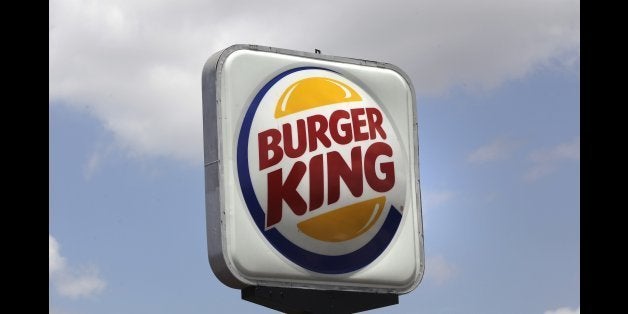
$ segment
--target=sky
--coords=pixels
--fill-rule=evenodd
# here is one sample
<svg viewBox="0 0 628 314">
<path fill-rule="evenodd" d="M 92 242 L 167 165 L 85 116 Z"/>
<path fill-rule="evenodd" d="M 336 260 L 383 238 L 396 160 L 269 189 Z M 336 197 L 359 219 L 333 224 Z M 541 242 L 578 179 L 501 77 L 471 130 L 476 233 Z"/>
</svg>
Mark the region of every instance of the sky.
<svg viewBox="0 0 628 314">
<path fill-rule="evenodd" d="M 241 300 L 239 291 L 223 286 L 210 270 L 206 248 L 201 97 L 201 67 L 213 53 L 234 44 L 254 44 L 340 56 L 380 61 L 397 65 L 409 75 L 416 91 L 419 132 L 419 159 L 425 240 L 426 268 L 424 279 L 413 292 L 400 296 L 400 304 L 371 311 L 375 313 L 516 313 L 571 314 L 580 312 L 580 2 L 572 0 L 350 1 L 120 1 L 56 0 L 49 5 L 49 313 L 271 313 L 275 311 Z"/>
</svg>

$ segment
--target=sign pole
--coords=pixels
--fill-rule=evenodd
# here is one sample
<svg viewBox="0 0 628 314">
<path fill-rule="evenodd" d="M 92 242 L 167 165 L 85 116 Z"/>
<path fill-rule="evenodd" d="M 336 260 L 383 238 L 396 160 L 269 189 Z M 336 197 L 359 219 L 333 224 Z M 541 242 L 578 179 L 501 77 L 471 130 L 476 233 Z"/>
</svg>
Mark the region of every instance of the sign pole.
<svg viewBox="0 0 628 314">
<path fill-rule="evenodd" d="M 361 292 L 330 290 L 321 290 L 259 286 L 251 286 L 241 290 L 241 299 L 282 312 L 290 314 L 339 314 L 360 312 L 392 305 L 398 304 L 398 294 L 393 294 L 371 293 Z"/>
</svg>

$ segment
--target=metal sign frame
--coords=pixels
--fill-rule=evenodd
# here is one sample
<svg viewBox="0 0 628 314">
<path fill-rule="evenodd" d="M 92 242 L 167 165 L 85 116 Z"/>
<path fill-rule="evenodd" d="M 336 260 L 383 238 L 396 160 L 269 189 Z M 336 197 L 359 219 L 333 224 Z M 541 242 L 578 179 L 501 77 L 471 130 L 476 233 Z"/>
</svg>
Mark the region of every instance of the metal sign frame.
<svg viewBox="0 0 628 314">
<path fill-rule="evenodd" d="M 226 285 L 235 288 L 244 288 L 248 286 L 271 286 L 329 290 L 337 290 L 400 294 L 412 291 L 421 281 L 424 269 L 423 232 L 421 208 L 418 155 L 418 129 L 416 113 L 416 98 L 413 86 L 408 76 L 400 68 L 388 63 L 310 53 L 255 45 L 234 45 L 212 55 L 204 66 L 202 77 L 203 118 L 206 208 L 208 248 L 208 257 L 214 274 Z M 223 69 L 229 57 L 234 53 L 242 50 L 247 51 L 264 52 L 304 58 L 304 62 L 308 60 L 327 61 L 336 63 L 392 70 L 404 79 L 410 89 L 412 119 L 413 161 L 409 166 L 413 168 L 416 178 L 414 190 L 416 194 L 416 207 L 413 216 L 404 215 L 404 219 L 415 219 L 412 226 L 416 229 L 416 265 L 411 283 L 403 287 L 397 287 L 370 285 L 338 285 L 331 276 L 328 282 L 314 280 L 286 281 L 277 281 L 270 279 L 252 279 L 240 274 L 230 257 L 229 244 L 227 227 L 230 217 L 225 205 L 226 192 L 233 187 L 224 184 L 225 172 L 234 170 L 225 168 L 228 162 L 223 155 L 223 145 L 232 145 L 223 139 L 223 124 L 226 117 L 222 110 Z"/>
</svg>

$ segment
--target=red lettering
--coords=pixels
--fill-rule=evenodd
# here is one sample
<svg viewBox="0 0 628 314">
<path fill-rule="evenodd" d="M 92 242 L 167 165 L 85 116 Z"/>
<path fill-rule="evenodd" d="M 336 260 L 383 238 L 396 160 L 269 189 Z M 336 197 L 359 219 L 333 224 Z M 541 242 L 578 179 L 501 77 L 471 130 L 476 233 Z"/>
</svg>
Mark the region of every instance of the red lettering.
<svg viewBox="0 0 628 314">
<path fill-rule="evenodd" d="M 366 132 L 362 132 L 361 129 L 362 126 L 366 126 L 366 121 L 364 120 L 360 120 L 360 116 L 364 115 L 366 109 L 362 108 L 355 108 L 350 110 L 351 111 L 352 125 L 354 133 L 353 136 L 355 140 L 355 141 L 359 141 L 368 140 L 369 138 L 368 133 Z"/>
<path fill-rule="evenodd" d="M 297 215 L 303 215 L 307 209 L 307 205 L 305 201 L 298 192 L 297 188 L 306 171 L 307 167 L 302 161 L 297 161 L 292 168 L 284 183 L 281 168 L 271 172 L 267 175 L 268 193 L 266 223 L 267 228 L 272 226 L 281 221 L 283 205 L 284 200 L 292 211 Z"/>
<path fill-rule="evenodd" d="M 312 211 L 322 206 L 324 198 L 324 179 L 323 158 L 323 154 L 317 155 L 311 158 L 309 164 L 309 193 L 310 197 L 309 202 L 309 211 Z"/>
<path fill-rule="evenodd" d="M 336 110 L 331 114 L 330 119 L 330 133 L 332 138 L 336 143 L 341 144 L 347 144 L 352 141 L 351 124 L 349 123 L 344 123 L 339 125 L 339 119 L 345 119 L 350 120 L 350 115 L 347 111 L 343 110 Z M 344 135 L 339 134 L 339 130 L 343 131 Z"/>
<path fill-rule="evenodd" d="M 395 182 L 394 162 L 384 162 L 380 164 L 380 169 L 385 175 L 383 179 L 380 179 L 377 175 L 375 168 L 376 159 L 380 156 L 385 156 L 392 157 L 393 154 L 392 149 L 389 145 L 383 142 L 375 142 L 366 150 L 364 161 L 364 169 L 366 180 L 370 187 L 377 192 L 387 192 L 394 186 Z"/>
<path fill-rule="evenodd" d="M 351 151 L 351 167 L 349 167 L 339 152 L 334 151 L 327 153 L 328 194 L 328 204 L 333 204 L 339 200 L 340 192 L 340 179 L 342 178 L 349 190 L 354 196 L 358 197 L 362 195 L 363 191 L 362 159 L 361 152 L 361 146 L 356 146 Z"/>
<path fill-rule="evenodd" d="M 283 124 L 283 131 L 284 145 L 285 155 L 291 158 L 297 158 L 304 154 L 306 149 L 307 144 L 306 140 L 305 123 L 304 119 L 300 119 L 296 121 L 297 133 L 298 134 L 297 147 L 293 149 L 293 141 L 292 128 L 290 124 L 288 123 Z"/>
<path fill-rule="evenodd" d="M 286 204 L 295 215 L 299 216 L 322 207 L 325 200 L 329 206 L 339 201 L 342 180 L 350 193 L 355 197 L 363 195 L 366 183 L 374 191 L 381 193 L 391 190 L 395 184 L 395 166 L 393 160 L 377 160 L 382 156 L 393 157 L 392 147 L 385 142 L 374 142 L 362 153 L 362 147 L 358 144 L 350 150 L 350 159 L 345 160 L 339 152 L 335 150 L 313 156 L 307 161 L 296 161 L 284 179 L 283 168 L 276 169 L 267 173 L 268 195 L 267 204 L 266 227 L 271 228 L 282 220 L 284 204 Z M 345 145 L 354 142 L 388 138 L 383 126 L 383 113 L 377 108 L 353 108 L 335 110 L 329 116 L 329 120 L 321 114 L 315 114 L 306 118 L 282 124 L 280 129 L 271 128 L 258 134 L 259 157 L 259 166 L 261 170 L 277 165 L 283 160 L 284 155 L 291 159 L 302 158 L 306 151 L 313 152 L 320 148 L 330 148 L 332 144 Z M 309 174 L 309 198 L 307 202 L 297 190 L 307 171 Z"/>
<path fill-rule="evenodd" d="M 366 113 L 369 129 L 370 139 L 375 139 L 376 136 L 375 133 L 377 131 L 382 139 L 386 139 L 386 134 L 382 127 L 383 118 L 381 112 L 376 108 L 366 108 Z"/>
<path fill-rule="evenodd" d="M 258 134 L 259 158 L 260 171 L 274 165 L 280 162 L 283 157 L 283 150 L 279 146 L 282 137 L 280 131 L 276 129 L 269 129 Z M 268 156 L 270 152 L 272 152 L 272 156 Z"/>
<path fill-rule="evenodd" d="M 316 150 L 318 141 L 319 141 L 326 147 L 330 147 L 331 143 L 330 139 L 326 136 L 325 131 L 326 133 L 328 126 L 328 122 L 324 115 L 317 114 L 307 117 L 308 138 L 309 146 L 309 151 L 311 152 Z"/>
</svg>

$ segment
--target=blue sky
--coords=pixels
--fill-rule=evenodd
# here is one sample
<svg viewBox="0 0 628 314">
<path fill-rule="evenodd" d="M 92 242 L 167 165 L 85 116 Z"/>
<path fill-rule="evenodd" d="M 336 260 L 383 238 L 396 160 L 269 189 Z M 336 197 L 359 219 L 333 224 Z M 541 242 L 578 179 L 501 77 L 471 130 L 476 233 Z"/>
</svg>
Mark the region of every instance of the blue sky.
<svg viewBox="0 0 628 314">
<path fill-rule="evenodd" d="M 579 1 L 507 3 L 502 1 L 390 3 L 385 10 L 368 2 L 338 4 L 338 9 L 318 4 L 294 4 L 277 1 L 267 4 L 196 2 L 116 2 L 59 1 L 51 3 L 49 67 L 50 165 L 49 221 L 50 264 L 49 305 L 52 313 L 258 313 L 271 311 L 240 299 L 239 291 L 223 286 L 213 275 L 207 261 L 202 154 L 200 80 L 203 63 L 214 52 L 235 43 L 251 43 L 307 51 L 317 48 L 328 54 L 390 62 L 407 71 L 417 90 L 421 184 L 427 265 L 424 280 L 416 290 L 400 297 L 400 304 L 374 311 L 380 313 L 579 313 L 580 299 L 580 143 Z"/>
</svg>

